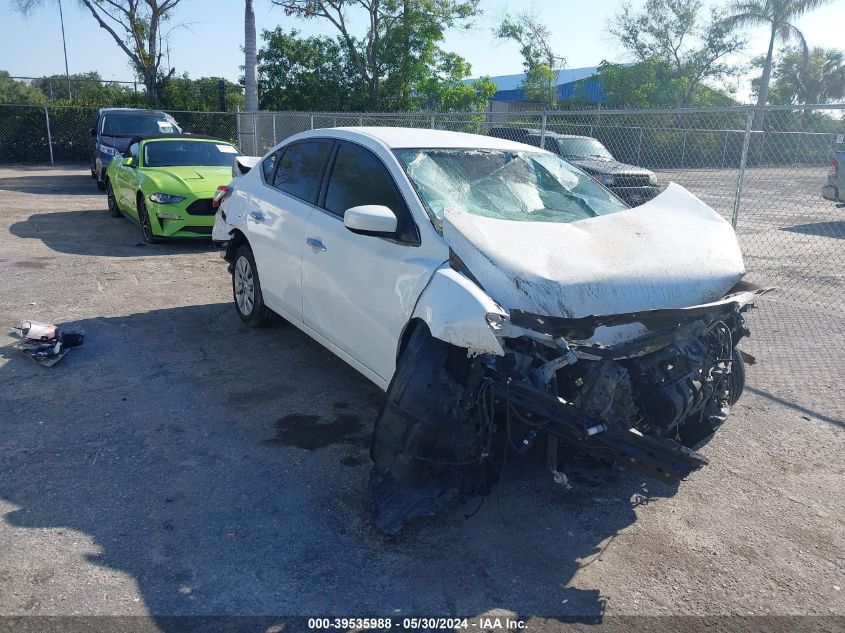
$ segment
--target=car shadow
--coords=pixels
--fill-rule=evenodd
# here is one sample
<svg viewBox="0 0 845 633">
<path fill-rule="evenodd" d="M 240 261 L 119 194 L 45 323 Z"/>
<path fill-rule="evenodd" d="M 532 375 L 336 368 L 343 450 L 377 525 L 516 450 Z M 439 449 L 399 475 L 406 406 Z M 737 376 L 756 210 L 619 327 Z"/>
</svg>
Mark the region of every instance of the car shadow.
<svg viewBox="0 0 845 633">
<path fill-rule="evenodd" d="M 2 404 L 5 420 L 0 463 L 0 498 L 15 508 L 4 516 L 14 539 L 27 539 L 27 530 L 50 530 L 49 544 L 39 559 L 80 577 L 99 567 L 130 576 L 146 608 L 162 630 L 182 630 L 186 622 L 166 617 L 184 615 L 381 616 L 485 614 L 494 608 L 534 616 L 602 618 L 606 593 L 601 585 L 586 586 L 575 576 L 599 558 L 617 534 L 637 521 L 637 506 L 674 495 L 676 488 L 607 466 L 567 465 L 572 490 L 553 482 L 543 465 L 543 455 L 510 459 L 501 482 L 488 497 L 471 499 L 449 513 L 413 522 L 396 537 L 386 537 L 373 528 L 366 486 L 370 467 L 368 441 L 383 392 L 291 325 L 252 331 L 241 325 L 230 304 L 207 304 L 64 324 L 85 330 L 85 342 L 49 371 L 32 363 L 0 337 Z M 97 606 L 105 612 L 124 612 L 105 595 Z M 9 582 L 22 583 L 20 595 L 29 595 L 26 577 L 14 577 Z M 31 589 L 36 594 L 71 581 L 65 580 Z M 27 608 L 7 601 L 3 608 L 25 613 Z"/>
<path fill-rule="evenodd" d="M 105 204 L 105 194 L 98 190 L 94 180 L 87 171 L 77 174 L 55 173 L 55 169 L 34 166 L 18 167 L 4 167 L 4 172 L 20 172 L 22 175 L 0 177 L 0 190 L 22 193 L 48 195 L 101 195 Z M 80 167 L 76 165 L 72 168 Z"/>
<path fill-rule="evenodd" d="M 803 224 L 788 227 L 784 227 L 780 230 L 803 234 L 841 239 L 845 239 L 845 221 L 827 221 Z"/>
<path fill-rule="evenodd" d="M 137 257 L 142 247 L 144 256 L 207 251 L 215 250 L 210 238 L 167 240 L 154 244 L 144 244 L 139 227 L 126 217 L 112 218 L 105 208 L 105 197 L 104 208 L 100 209 L 37 213 L 32 214 L 25 220 L 12 224 L 9 229 L 12 234 L 23 239 L 37 239 L 56 252 L 94 256 L 125 257 Z"/>
</svg>

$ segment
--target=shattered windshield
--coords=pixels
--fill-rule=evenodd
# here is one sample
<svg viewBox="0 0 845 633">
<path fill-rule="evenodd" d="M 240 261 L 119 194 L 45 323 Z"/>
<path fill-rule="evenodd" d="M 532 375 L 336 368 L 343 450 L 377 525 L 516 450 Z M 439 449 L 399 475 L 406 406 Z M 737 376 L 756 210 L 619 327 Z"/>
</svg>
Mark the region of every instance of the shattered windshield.
<svg viewBox="0 0 845 633">
<path fill-rule="evenodd" d="M 561 138 L 557 139 L 561 155 L 567 158 L 593 158 L 607 160 L 615 160 L 610 153 L 597 139 L 583 137 L 581 138 Z"/>
<path fill-rule="evenodd" d="M 436 228 L 440 231 L 444 211 L 449 210 L 506 220 L 566 223 L 616 212 L 628 208 L 625 204 L 583 172 L 552 154 L 537 152 L 508 150 L 432 148 L 428 149 L 402 149 L 395 152 L 425 205 Z"/>
</svg>

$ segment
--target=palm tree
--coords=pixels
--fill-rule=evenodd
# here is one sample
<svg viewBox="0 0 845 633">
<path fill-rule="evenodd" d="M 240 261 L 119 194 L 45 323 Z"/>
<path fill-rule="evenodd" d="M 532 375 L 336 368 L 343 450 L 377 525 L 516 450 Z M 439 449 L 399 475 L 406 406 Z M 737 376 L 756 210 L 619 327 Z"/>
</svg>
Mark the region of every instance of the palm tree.
<svg viewBox="0 0 845 633">
<path fill-rule="evenodd" d="M 761 27 L 766 26 L 770 32 L 769 44 L 759 84 L 757 105 L 761 106 L 767 104 L 772 69 L 773 55 L 775 42 L 786 43 L 793 40 L 797 42 L 805 58 L 808 59 L 809 53 L 805 38 L 801 32 L 792 22 L 807 12 L 826 4 L 831 0 L 737 0 L 730 7 L 726 21 L 729 26 Z M 754 116 L 754 129 L 761 129 L 764 112 L 758 109 Z"/>
<path fill-rule="evenodd" d="M 256 36 L 255 14 L 253 7 L 253 0 L 245 0 L 245 43 L 244 47 L 245 57 L 245 110 L 248 112 L 256 112 L 258 108 L 257 79 Z"/>
</svg>

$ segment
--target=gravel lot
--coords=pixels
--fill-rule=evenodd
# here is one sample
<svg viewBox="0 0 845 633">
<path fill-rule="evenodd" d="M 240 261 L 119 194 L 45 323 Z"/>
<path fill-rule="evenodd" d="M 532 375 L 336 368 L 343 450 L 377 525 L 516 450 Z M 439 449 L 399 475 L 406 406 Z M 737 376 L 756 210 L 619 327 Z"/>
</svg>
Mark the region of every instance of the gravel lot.
<svg viewBox="0 0 845 633">
<path fill-rule="evenodd" d="M 221 615 L 475 615 L 498 609 L 525 617 L 537 617 L 693 614 L 845 616 L 845 407 L 842 396 L 845 322 L 839 317 L 773 297 L 750 319 L 755 334 L 744 348 L 758 359 L 748 370 L 749 387 L 728 424 L 704 450 L 712 464 L 676 488 L 618 470 L 572 466 L 573 490 L 563 492 L 544 471 L 542 457 L 512 461 L 502 485 L 480 506 L 476 499 L 446 515 L 414 523 L 396 539 L 383 538 L 371 525 L 366 483 L 369 470 L 368 439 L 382 392 L 293 327 L 251 331 L 241 325 L 230 303 L 230 283 L 223 260 L 207 244 L 140 245 L 139 230 L 124 219 L 111 219 L 85 168 L 0 168 L 0 325 L 28 318 L 84 327 L 87 342 L 51 370 L 39 367 L 11 348 L 12 337 L 0 332 L 0 614 Z"/>
</svg>

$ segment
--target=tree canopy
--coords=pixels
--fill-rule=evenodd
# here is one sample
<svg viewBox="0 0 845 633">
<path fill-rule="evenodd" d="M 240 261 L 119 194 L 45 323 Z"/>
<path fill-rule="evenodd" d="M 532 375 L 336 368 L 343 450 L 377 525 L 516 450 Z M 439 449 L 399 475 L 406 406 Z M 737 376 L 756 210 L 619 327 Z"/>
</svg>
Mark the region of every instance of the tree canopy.
<svg viewBox="0 0 845 633">
<path fill-rule="evenodd" d="M 610 25 L 610 32 L 629 54 L 652 75 L 657 84 L 656 90 L 649 89 L 652 95 L 663 101 L 662 105 L 689 106 L 694 104 L 708 82 L 720 81 L 737 74 L 738 68 L 727 60 L 730 55 L 743 49 L 746 41 L 738 35 L 719 9 L 711 8 L 709 15 L 703 14 L 702 0 L 647 0 L 642 11 L 636 11 L 626 3 Z"/>
<path fill-rule="evenodd" d="M 391 110 L 406 109 L 412 105 L 415 87 L 428 80 L 442 58 L 441 44 L 446 29 L 467 26 L 469 19 L 478 14 L 479 0 L 271 0 L 274 4 L 284 9 L 286 14 L 306 19 L 322 20 L 332 25 L 339 35 L 336 42 L 345 52 L 345 59 L 366 89 L 368 110 Z M 359 22 L 366 25 L 362 32 L 354 32 L 349 24 Z"/>
</svg>

